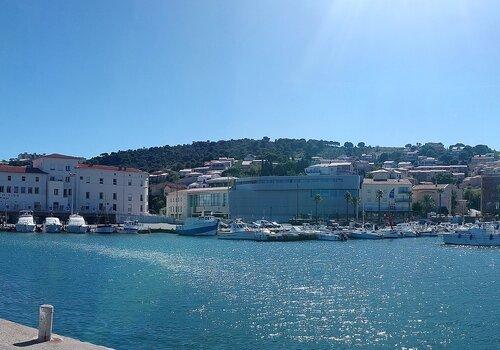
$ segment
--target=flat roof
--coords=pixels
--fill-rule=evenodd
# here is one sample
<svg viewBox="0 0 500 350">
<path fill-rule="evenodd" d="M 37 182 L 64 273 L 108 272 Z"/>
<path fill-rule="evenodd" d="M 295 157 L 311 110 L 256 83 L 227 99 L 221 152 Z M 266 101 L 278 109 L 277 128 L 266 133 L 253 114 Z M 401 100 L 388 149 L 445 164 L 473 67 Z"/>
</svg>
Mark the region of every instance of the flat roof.
<svg viewBox="0 0 500 350">
<path fill-rule="evenodd" d="M 121 167 L 104 165 L 96 164 L 82 164 L 77 164 L 76 168 L 81 169 L 94 169 L 108 171 L 118 171 L 125 172 L 142 173 L 146 173 L 146 172 L 139 169 L 134 168 L 130 167 Z"/>
</svg>

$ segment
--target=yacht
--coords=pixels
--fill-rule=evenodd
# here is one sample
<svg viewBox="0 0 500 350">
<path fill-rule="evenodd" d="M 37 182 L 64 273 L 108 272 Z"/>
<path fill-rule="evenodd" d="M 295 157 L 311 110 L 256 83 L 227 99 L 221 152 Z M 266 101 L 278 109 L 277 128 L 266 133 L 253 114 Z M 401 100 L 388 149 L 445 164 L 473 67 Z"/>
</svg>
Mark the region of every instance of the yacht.
<svg viewBox="0 0 500 350">
<path fill-rule="evenodd" d="M 62 225 L 60 221 L 57 217 L 50 216 L 45 218 L 45 220 L 43 224 L 43 231 L 47 233 L 60 233 L 62 230 Z"/>
<path fill-rule="evenodd" d="M 402 237 L 416 237 L 417 235 L 416 231 L 415 230 L 411 224 L 407 223 L 404 223 L 396 225 L 396 231 L 398 231 Z"/>
<path fill-rule="evenodd" d="M 36 227 L 36 225 L 34 221 L 33 214 L 31 211 L 21 211 L 19 217 L 18 221 L 16 224 L 15 228 L 17 232 L 34 232 Z"/>
<path fill-rule="evenodd" d="M 69 233 L 85 233 L 88 231 L 89 227 L 86 223 L 84 218 L 80 215 L 76 214 L 71 214 L 66 224 L 65 230 Z"/>
<path fill-rule="evenodd" d="M 332 230 L 326 227 L 319 227 L 315 237 L 319 240 L 332 241 L 346 241 L 347 239 L 347 233 L 341 230 Z"/>
<path fill-rule="evenodd" d="M 349 233 L 349 238 L 358 239 L 379 239 L 383 238 L 381 234 L 377 231 L 371 230 L 362 229 L 360 230 L 353 230 L 353 231 Z"/>
<path fill-rule="evenodd" d="M 498 223 L 485 223 L 470 228 L 466 230 L 457 230 L 456 232 L 447 234 L 442 236 L 444 244 L 461 245 L 486 246 L 500 246 L 500 232 Z"/>
<path fill-rule="evenodd" d="M 382 238 L 400 238 L 404 237 L 403 233 L 397 230 L 390 227 L 386 227 L 378 230 L 377 233 L 381 235 Z"/>
<path fill-rule="evenodd" d="M 219 232 L 216 237 L 220 239 L 237 240 L 260 240 L 262 234 L 261 230 L 248 227 L 248 225 L 241 221 L 234 221 L 230 226 L 229 232 Z"/>
<path fill-rule="evenodd" d="M 191 217 L 186 219 L 184 225 L 178 226 L 175 231 L 180 235 L 189 236 L 215 236 L 217 233 L 219 220 L 211 216 L 204 216 L 202 217 Z"/>
<path fill-rule="evenodd" d="M 107 223 L 103 224 L 98 224 L 94 230 L 95 233 L 106 234 L 116 233 L 117 232 L 117 228 L 114 225 Z"/>
<path fill-rule="evenodd" d="M 121 233 L 131 233 L 133 234 L 138 233 L 140 229 L 140 225 L 138 221 L 136 220 L 126 220 L 125 222 L 124 220 L 123 227 L 118 231 Z"/>
</svg>

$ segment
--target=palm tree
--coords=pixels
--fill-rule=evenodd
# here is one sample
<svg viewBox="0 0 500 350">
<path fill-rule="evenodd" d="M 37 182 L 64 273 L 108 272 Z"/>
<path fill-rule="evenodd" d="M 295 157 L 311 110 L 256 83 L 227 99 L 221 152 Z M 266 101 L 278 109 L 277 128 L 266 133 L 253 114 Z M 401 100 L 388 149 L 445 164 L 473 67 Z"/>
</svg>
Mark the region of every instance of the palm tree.
<svg viewBox="0 0 500 350">
<path fill-rule="evenodd" d="M 376 192 L 376 196 L 378 203 L 378 221 L 380 225 L 381 217 L 381 200 L 383 196 L 383 191 L 381 190 L 377 190 Z"/>
<path fill-rule="evenodd" d="M 425 214 L 429 213 L 431 211 L 435 204 L 433 197 L 432 197 L 429 195 L 425 195 L 422 200 L 422 209 Z"/>
<path fill-rule="evenodd" d="M 360 199 L 361 198 L 352 196 L 351 201 L 350 201 L 353 206 L 354 209 L 356 214 L 356 220 L 358 220 L 358 204 L 360 203 Z"/>
<path fill-rule="evenodd" d="M 318 220 L 318 204 L 323 200 L 322 196 L 318 193 L 314 196 L 315 205 L 316 209 L 315 207 L 316 223 Z"/>
<path fill-rule="evenodd" d="M 439 188 L 438 187 L 437 192 L 439 196 L 439 204 L 438 213 L 439 215 L 442 211 L 442 195 L 444 191 L 444 189 L 443 188 Z"/>
<path fill-rule="evenodd" d="M 352 194 L 348 191 L 347 191 L 344 196 L 344 197 L 346 201 L 346 213 L 347 221 L 349 221 L 349 203 L 351 202 L 352 198 Z"/>
<path fill-rule="evenodd" d="M 411 212 L 411 208 L 412 198 L 413 194 L 412 191 L 409 191 L 408 194 L 408 208 L 409 212 Z"/>
</svg>

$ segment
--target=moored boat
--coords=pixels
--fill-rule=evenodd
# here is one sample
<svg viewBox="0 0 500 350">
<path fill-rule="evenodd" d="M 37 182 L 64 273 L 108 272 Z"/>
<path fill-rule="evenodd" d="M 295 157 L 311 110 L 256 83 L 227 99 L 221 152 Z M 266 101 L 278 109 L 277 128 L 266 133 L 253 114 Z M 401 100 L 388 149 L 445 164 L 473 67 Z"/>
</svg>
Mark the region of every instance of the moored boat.
<svg viewBox="0 0 500 350">
<path fill-rule="evenodd" d="M 442 236 L 444 244 L 457 245 L 487 246 L 500 246 L 500 236 L 499 227 L 498 223 L 492 224 L 488 223 L 486 224 L 482 224 L 464 231 L 462 230 L 457 230 L 456 232 L 447 234 Z"/>
<path fill-rule="evenodd" d="M 16 231 L 19 232 L 34 232 L 36 227 L 36 225 L 34 221 L 33 214 L 31 211 L 21 211 L 19 216 L 18 221 L 15 226 Z"/>
<path fill-rule="evenodd" d="M 193 217 L 187 218 L 184 224 L 176 228 L 175 232 L 179 234 L 185 236 L 214 236 L 217 234 L 218 226 L 218 219 L 210 216 L 204 216 L 202 217 Z"/>
<path fill-rule="evenodd" d="M 80 215 L 76 214 L 71 214 L 66 224 L 65 230 L 69 233 L 84 233 L 88 232 L 89 227 L 86 223 L 84 218 Z"/>
<path fill-rule="evenodd" d="M 43 231 L 46 233 L 60 233 L 62 230 L 62 225 L 58 217 L 49 216 L 45 218 L 43 225 Z"/>
<path fill-rule="evenodd" d="M 356 239 L 379 239 L 383 238 L 381 234 L 376 231 L 368 230 L 354 230 L 349 233 L 349 238 Z"/>
<path fill-rule="evenodd" d="M 138 233 L 141 227 L 140 226 L 139 222 L 136 220 L 128 220 L 124 221 L 123 225 L 119 231 L 121 233 L 126 233 L 133 234 Z"/>
<path fill-rule="evenodd" d="M 240 221 L 234 221 L 230 226 L 229 232 L 220 232 L 216 235 L 218 239 L 236 240 L 258 240 L 261 236 L 261 230 L 248 227 L 244 222 Z"/>
</svg>

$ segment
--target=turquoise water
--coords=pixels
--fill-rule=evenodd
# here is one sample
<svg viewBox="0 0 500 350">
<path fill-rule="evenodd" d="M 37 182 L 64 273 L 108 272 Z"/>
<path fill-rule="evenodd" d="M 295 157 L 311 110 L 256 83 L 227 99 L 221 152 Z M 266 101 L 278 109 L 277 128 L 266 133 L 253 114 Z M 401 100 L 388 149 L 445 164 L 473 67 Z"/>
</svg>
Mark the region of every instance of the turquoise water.
<svg viewBox="0 0 500 350">
<path fill-rule="evenodd" d="M 416 238 L 376 241 L 323 242 L 318 241 L 275 243 L 239 241 L 225 241 L 209 238 L 181 237 L 169 234 L 135 235 L 67 235 L 0 233 L 0 317 L 36 327 L 38 306 L 44 302 L 55 305 L 55 332 L 118 349 L 169 349 L 173 348 L 234 349 L 418 348 L 481 349 L 498 348 L 500 343 L 500 292 L 499 275 L 500 252 L 499 248 L 444 247 L 439 238 Z"/>
</svg>

